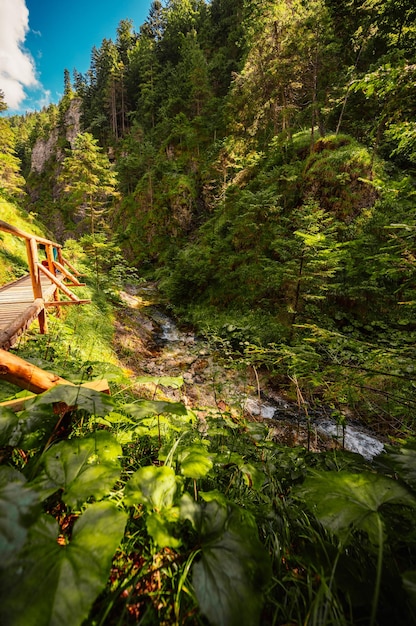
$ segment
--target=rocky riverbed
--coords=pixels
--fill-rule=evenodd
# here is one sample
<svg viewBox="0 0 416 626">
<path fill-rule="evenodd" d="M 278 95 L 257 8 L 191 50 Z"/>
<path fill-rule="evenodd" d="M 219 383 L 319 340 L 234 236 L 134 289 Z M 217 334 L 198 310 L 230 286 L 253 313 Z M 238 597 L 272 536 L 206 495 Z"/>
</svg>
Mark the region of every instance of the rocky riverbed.
<svg viewBox="0 0 416 626">
<path fill-rule="evenodd" d="M 151 284 L 132 288 L 120 293 L 124 306 L 119 313 L 116 324 L 115 346 L 120 361 L 131 373 L 134 391 L 141 397 L 181 401 L 202 419 L 209 413 L 220 412 L 268 423 L 273 438 L 287 445 L 309 445 L 311 451 L 343 446 L 370 459 L 382 451 L 383 444 L 364 430 L 349 426 L 343 429 L 339 427 L 323 412 L 313 415 L 309 429 L 304 415 L 295 404 L 287 402 L 283 397 L 268 387 L 267 379 L 249 367 L 238 370 L 224 365 L 208 344 L 191 332 L 179 330 L 173 320 L 164 313 L 158 305 L 158 294 L 155 286 Z M 169 384 L 168 378 L 184 379 L 182 385 Z"/>
</svg>

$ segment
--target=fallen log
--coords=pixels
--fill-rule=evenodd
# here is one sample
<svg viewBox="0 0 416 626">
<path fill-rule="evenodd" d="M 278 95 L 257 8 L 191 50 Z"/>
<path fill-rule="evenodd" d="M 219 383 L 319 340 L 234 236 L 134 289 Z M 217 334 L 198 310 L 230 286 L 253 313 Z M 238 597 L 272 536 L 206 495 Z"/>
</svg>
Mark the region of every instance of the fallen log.
<svg viewBox="0 0 416 626">
<path fill-rule="evenodd" d="M 0 349 L 0 381 L 3 380 L 35 393 L 41 393 L 49 389 L 58 384 L 67 384 L 71 385 L 74 384 L 53 373 L 44 370 L 5 350 Z"/>
</svg>

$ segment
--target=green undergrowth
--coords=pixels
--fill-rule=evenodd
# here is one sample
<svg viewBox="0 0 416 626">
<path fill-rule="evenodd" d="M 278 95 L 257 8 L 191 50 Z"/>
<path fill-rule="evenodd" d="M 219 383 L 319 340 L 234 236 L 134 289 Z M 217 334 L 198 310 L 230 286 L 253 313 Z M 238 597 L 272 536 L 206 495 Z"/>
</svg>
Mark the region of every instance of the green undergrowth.
<svg viewBox="0 0 416 626">
<path fill-rule="evenodd" d="M 202 421 L 180 402 L 152 401 L 115 394 L 111 397 L 78 387 L 61 385 L 32 399 L 18 415 L 3 408 L 0 413 L 0 555 L 0 618 L 10 626 L 84 625 L 171 624 L 184 625 L 329 624 L 408 625 L 415 620 L 416 536 L 414 528 L 416 447 L 412 444 L 387 451 L 370 464 L 357 455 L 340 451 L 312 454 L 301 448 L 288 448 L 276 442 L 266 424 L 237 419 L 224 411 L 208 411 Z M 184 381 L 163 379 L 163 386 L 180 387 Z M 67 413 L 57 403 L 78 408 Z"/>
<path fill-rule="evenodd" d="M 413 181 L 412 175 L 401 173 L 351 136 L 330 134 L 312 141 L 309 130 L 273 138 L 266 150 L 245 165 L 243 182 L 238 171 L 230 176 L 217 207 L 197 231 L 191 241 L 176 252 L 168 266 L 157 269 L 161 290 L 179 317 L 188 321 L 234 359 L 267 370 L 279 389 L 284 389 L 293 400 L 302 396 L 309 406 L 328 405 L 343 420 L 351 414 L 384 433 L 398 438 L 414 432 L 415 339 L 414 310 L 416 300 L 415 289 Z"/>
<path fill-rule="evenodd" d="M 50 320 L 50 333 L 44 337 L 34 333 L 18 347 L 17 354 L 78 384 L 94 378 L 108 378 L 113 395 L 109 396 L 77 386 L 58 386 L 26 402 L 25 409 L 16 414 L 5 408 L 0 409 L 0 622 L 13 626 L 125 626 L 130 624 L 240 626 L 300 624 L 331 625 L 406 626 L 416 620 L 416 534 L 414 529 L 416 446 L 412 439 L 389 448 L 372 462 L 339 449 L 315 454 L 303 448 L 282 446 L 266 423 L 249 421 L 221 408 L 195 412 L 180 402 L 161 400 L 158 392 L 171 387 L 181 392 L 183 378 L 127 379 L 111 348 L 115 312 L 103 275 L 89 271 L 79 297 L 94 299 L 91 305 L 70 308 L 64 320 Z M 300 376 L 306 356 L 287 344 L 262 347 L 254 331 L 255 315 L 229 319 L 205 315 L 200 308 L 194 315 L 225 359 L 255 365 L 264 364 L 277 373 L 279 363 L 292 374 L 292 384 L 307 389 L 307 379 Z M 137 396 L 128 391 L 134 383 L 150 384 L 154 395 Z"/>
<path fill-rule="evenodd" d="M 288 337 L 287 330 L 275 315 L 254 310 L 221 309 L 208 305 L 196 304 L 191 307 L 173 307 L 180 322 L 190 325 L 209 342 L 218 359 L 232 367 L 255 367 L 269 383 L 291 400 L 301 404 L 307 417 L 309 410 L 325 409 L 341 424 L 346 424 L 352 418 L 367 424 L 373 431 L 394 440 L 413 436 L 415 425 L 415 403 L 413 398 L 416 381 L 414 343 L 416 338 L 413 322 L 404 312 L 399 323 L 383 321 L 376 317 L 362 322 L 352 315 L 337 313 L 336 323 L 326 320 L 326 327 L 315 323 L 297 324 L 292 338 Z"/>
<path fill-rule="evenodd" d="M 318 453 L 279 444 L 268 425 L 239 418 L 224 408 L 193 412 L 182 403 L 159 400 L 166 388 L 182 389 L 183 378 L 137 379 L 142 388 L 149 383 L 152 393 L 137 396 L 128 391 L 135 382 L 118 367 L 111 346 L 115 308 L 89 286 L 79 296 L 95 298 L 92 305 L 71 308 L 64 320 L 50 320 L 50 335 L 32 334 L 16 353 L 76 383 L 104 377 L 110 380 L 111 396 L 76 386 L 59 386 L 26 402 L 24 410 L 16 414 L 4 408 L 0 409 L 0 622 L 20 626 L 47 626 L 58 622 L 64 626 L 124 626 L 130 624 L 240 626 L 299 624 L 327 625 L 407 625 L 415 620 L 416 540 L 414 529 L 416 446 L 412 441 L 389 448 L 371 464 L 358 455 L 339 450 Z M 204 328 L 225 359 L 245 361 L 254 345 L 244 340 L 251 320 L 234 318 L 235 324 L 220 325 L 221 333 Z"/>
<path fill-rule="evenodd" d="M 26 402 L 24 410 L 16 414 L 2 407 L 0 416 L 0 621 L 11 626 L 46 626 L 57 623 L 69 626 L 124 626 L 130 624 L 240 626 L 299 624 L 327 625 L 408 625 L 416 618 L 416 534 L 414 529 L 416 445 L 411 441 L 389 448 L 371 463 L 360 456 L 340 450 L 317 453 L 280 444 L 267 424 L 249 421 L 225 410 L 208 409 L 199 417 L 182 403 L 157 399 L 166 387 L 181 390 L 184 383 L 181 377 L 136 379 L 143 386 L 149 383 L 154 395 L 138 396 L 128 390 L 134 382 L 118 367 L 111 346 L 115 308 L 90 286 L 82 289 L 81 297 L 94 296 L 94 304 L 71 308 L 65 320 L 50 320 L 50 333 L 46 337 L 35 334 L 19 347 L 18 354 L 77 383 L 104 377 L 110 380 L 111 396 L 76 386 L 60 385 Z M 224 357 L 247 359 L 252 344 L 244 341 L 246 326 L 229 325 L 213 338 Z"/>
</svg>

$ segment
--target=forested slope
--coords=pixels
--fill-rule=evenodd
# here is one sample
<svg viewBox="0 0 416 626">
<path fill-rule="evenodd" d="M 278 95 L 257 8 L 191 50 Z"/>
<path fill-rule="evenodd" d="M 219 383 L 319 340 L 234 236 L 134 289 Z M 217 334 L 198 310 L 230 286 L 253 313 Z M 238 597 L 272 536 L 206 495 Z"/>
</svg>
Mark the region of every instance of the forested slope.
<svg viewBox="0 0 416 626">
<path fill-rule="evenodd" d="M 400 429 L 412 424 L 412 404 L 406 399 L 413 384 L 414 237 L 415 95 L 415 8 L 410 0 L 377 2 L 288 1 L 173 0 L 153 3 L 147 21 L 136 31 L 128 18 L 120 23 L 114 40 L 106 39 L 92 51 L 90 68 L 85 75 L 65 70 L 63 101 L 38 114 L 11 120 L 29 192 L 28 210 L 34 210 L 64 238 L 102 230 L 117 241 L 129 262 L 149 277 L 160 279 L 161 289 L 179 314 L 227 344 L 242 360 L 271 369 L 282 385 L 289 374 L 310 401 L 322 398 L 339 410 L 348 405 L 369 419 L 384 417 Z M 86 192 L 86 173 L 93 162 L 101 184 Z M 79 150 L 91 158 L 84 170 L 68 161 Z M 85 135 L 77 140 L 69 131 L 79 126 Z M 32 161 L 43 145 L 43 162 Z M 76 122 L 70 120 L 75 109 L 80 113 Z"/>
<path fill-rule="evenodd" d="M 85 75 L 64 70 L 64 95 L 60 103 L 22 117 L 0 117 L 0 218 L 28 230 L 47 227 L 83 263 L 91 306 L 74 308 L 65 320 L 51 322 L 52 333 L 18 346 L 20 354 L 78 384 L 89 377 L 111 377 L 112 397 L 61 385 L 29 401 L 22 413 L 0 410 L 0 621 L 13 626 L 167 624 L 233 626 L 308 624 L 312 626 L 409 626 L 416 615 L 415 486 L 415 310 L 416 10 L 413 0 L 311 0 L 154 0 L 147 21 L 136 31 L 127 15 L 111 38 L 92 50 L 91 65 Z M 207 354 L 214 351 L 223 363 L 212 381 L 213 406 L 190 406 L 188 397 L 199 398 L 197 377 L 148 375 L 130 378 L 115 364 L 113 307 L 120 288 L 133 277 L 127 263 L 161 290 L 167 307 L 212 342 L 182 363 L 204 368 Z M 296 406 L 293 443 L 302 420 L 307 432 L 307 447 L 285 445 L 271 421 L 248 419 L 240 400 L 225 395 L 225 367 L 251 375 L 260 400 L 263 380 Z M 371 461 L 340 448 L 313 453 L 310 448 L 316 414 L 335 420 L 342 434 L 349 420 L 363 420 L 385 442 L 385 451 Z M 5 236 L 0 243 L 0 284 L 23 270 L 23 249 L 13 249 Z M 123 354 L 141 360 L 128 340 L 143 319 L 134 308 L 125 317 Z M 57 415 L 63 404 L 79 410 Z M 148 345 L 148 355 L 158 356 L 156 345 Z"/>
</svg>

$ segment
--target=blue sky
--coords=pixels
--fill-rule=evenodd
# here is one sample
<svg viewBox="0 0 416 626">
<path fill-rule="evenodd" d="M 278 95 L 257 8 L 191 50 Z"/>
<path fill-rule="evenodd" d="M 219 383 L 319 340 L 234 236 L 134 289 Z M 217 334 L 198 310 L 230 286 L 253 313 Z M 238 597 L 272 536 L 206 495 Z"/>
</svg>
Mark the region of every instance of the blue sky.
<svg viewBox="0 0 416 626">
<path fill-rule="evenodd" d="M 137 32 L 147 17 L 152 0 L 33 0 L 0 0 L 0 89 L 4 92 L 9 114 L 37 110 L 52 102 L 57 103 L 62 95 L 63 89 L 63 74 L 66 67 L 72 73 L 74 68 L 83 73 L 89 68 L 92 47 L 101 45 L 103 38 L 115 39 L 117 26 L 122 19 L 131 18 Z"/>
</svg>

